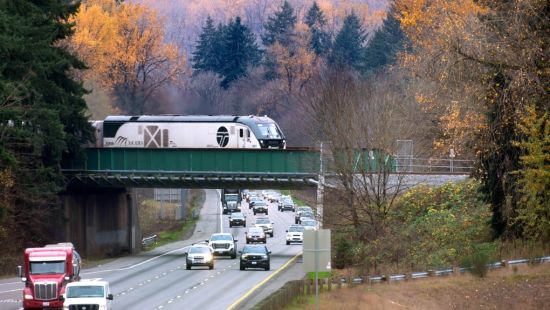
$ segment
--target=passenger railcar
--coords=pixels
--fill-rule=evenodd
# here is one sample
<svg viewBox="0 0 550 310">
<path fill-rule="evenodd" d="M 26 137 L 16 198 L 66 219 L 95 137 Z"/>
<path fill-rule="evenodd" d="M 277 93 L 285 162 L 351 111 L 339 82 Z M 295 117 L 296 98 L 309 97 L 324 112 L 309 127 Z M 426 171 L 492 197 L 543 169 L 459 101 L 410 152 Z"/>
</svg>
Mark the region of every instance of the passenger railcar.
<svg viewBox="0 0 550 310">
<path fill-rule="evenodd" d="M 166 148 L 278 148 L 282 149 L 286 148 L 285 138 L 280 128 L 275 121 L 268 117 L 248 116 L 185 116 L 176 115 L 172 116 L 108 116 L 102 121 L 92 121 L 92 125 L 96 130 L 96 147 Z"/>
</svg>

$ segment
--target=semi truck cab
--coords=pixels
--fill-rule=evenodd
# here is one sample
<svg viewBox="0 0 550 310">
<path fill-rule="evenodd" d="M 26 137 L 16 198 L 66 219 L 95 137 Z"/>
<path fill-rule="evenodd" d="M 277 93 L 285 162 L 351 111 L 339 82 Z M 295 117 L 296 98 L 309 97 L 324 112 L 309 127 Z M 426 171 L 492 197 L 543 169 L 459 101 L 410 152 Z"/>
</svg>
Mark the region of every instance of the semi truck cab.
<svg viewBox="0 0 550 310">
<path fill-rule="evenodd" d="M 69 242 L 60 244 L 48 245 L 41 248 L 26 248 L 24 255 L 24 266 L 17 266 L 18 273 L 25 285 L 23 292 L 23 309 L 63 308 L 62 294 L 64 294 L 66 285 L 71 282 L 79 280 L 79 275 L 81 264 L 80 256 Z"/>
</svg>

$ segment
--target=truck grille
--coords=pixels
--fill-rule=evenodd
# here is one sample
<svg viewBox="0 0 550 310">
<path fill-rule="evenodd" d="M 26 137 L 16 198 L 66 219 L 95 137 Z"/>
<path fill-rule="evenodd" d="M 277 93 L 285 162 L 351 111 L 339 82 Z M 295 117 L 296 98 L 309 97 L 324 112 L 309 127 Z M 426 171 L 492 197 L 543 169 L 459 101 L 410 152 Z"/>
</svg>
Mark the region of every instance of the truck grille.
<svg viewBox="0 0 550 310">
<path fill-rule="evenodd" d="M 212 244 L 212 246 L 214 249 L 227 249 L 231 246 L 227 243 L 223 244 L 216 243 Z"/>
<path fill-rule="evenodd" d="M 87 305 L 89 304 L 84 305 L 84 304 L 82 305 L 71 305 L 69 306 L 69 310 L 97 310 L 99 309 L 99 305 L 95 304 Z"/>
<path fill-rule="evenodd" d="M 44 283 L 35 283 L 34 287 L 35 299 L 40 300 L 47 300 L 56 299 L 57 297 L 57 283 L 53 282 L 48 282 Z"/>
</svg>

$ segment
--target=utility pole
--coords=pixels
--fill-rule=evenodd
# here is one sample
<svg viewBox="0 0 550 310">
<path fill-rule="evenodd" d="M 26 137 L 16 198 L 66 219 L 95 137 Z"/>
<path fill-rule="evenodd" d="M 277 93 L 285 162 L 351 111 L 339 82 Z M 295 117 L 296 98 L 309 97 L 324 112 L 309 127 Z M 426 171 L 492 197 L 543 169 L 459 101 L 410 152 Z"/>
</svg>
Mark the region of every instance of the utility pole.
<svg viewBox="0 0 550 310">
<path fill-rule="evenodd" d="M 323 142 L 321 142 L 320 145 L 320 162 L 319 177 L 319 181 L 317 185 L 317 213 L 318 217 L 317 219 L 319 222 L 319 228 L 322 229 L 323 227 L 323 211 L 324 189 L 324 178 L 323 155 Z"/>
</svg>

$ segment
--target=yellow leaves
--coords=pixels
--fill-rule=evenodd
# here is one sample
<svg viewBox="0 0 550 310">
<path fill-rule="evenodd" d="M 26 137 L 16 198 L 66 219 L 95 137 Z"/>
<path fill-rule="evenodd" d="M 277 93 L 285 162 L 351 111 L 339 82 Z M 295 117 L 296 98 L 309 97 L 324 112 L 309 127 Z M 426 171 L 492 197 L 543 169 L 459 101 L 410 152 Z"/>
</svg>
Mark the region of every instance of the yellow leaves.
<svg viewBox="0 0 550 310">
<path fill-rule="evenodd" d="M 14 177 L 11 170 L 9 169 L 5 169 L 0 171 L 0 188 L 4 188 L 8 189 L 13 187 L 15 183 L 14 178 Z"/>
<path fill-rule="evenodd" d="M 298 46 L 293 48 L 293 52 L 283 46 L 278 42 L 269 47 L 268 52 L 273 56 L 276 61 L 277 74 L 282 77 L 286 84 L 287 89 L 290 93 L 293 88 L 294 84 L 302 85 L 305 82 L 311 77 L 314 71 L 315 55 L 303 46 Z"/>
<path fill-rule="evenodd" d="M 118 4 L 113 0 L 96 0 L 84 2 L 81 6 L 80 12 L 75 17 L 76 26 L 74 35 L 70 43 L 91 68 L 89 72 L 106 87 L 111 88 L 119 84 L 128 83 L 139 83 L 138 79 L 143 79 L 144 75 L 155 71 L 151 69 L 163 70 L 167 73 L 175 71 L 179 72 L 183 70 L 184 60 L 175 45 L 164 43 L 164 21 L 158 17 L 156 11 L 145 6 L 126 2 Z"/>
</svg>

